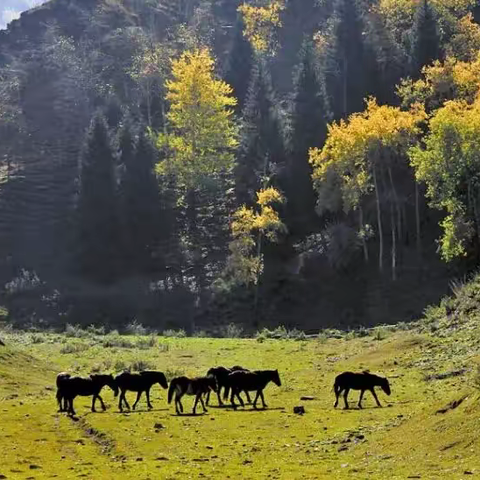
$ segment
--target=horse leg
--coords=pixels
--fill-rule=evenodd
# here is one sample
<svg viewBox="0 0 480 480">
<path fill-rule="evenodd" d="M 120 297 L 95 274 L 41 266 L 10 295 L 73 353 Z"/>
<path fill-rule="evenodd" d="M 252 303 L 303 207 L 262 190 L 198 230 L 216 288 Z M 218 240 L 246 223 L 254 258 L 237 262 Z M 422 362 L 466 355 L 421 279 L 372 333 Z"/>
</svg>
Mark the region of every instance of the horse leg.
<svg viewBox="0 0 480 480">
<path fill-rule="evenodd" d="M 379 401 L 377 396 L 373 387 L 370 390 L 376 402 L 378 407 L 382 407 L 382 406 Z"/>
<path fill-rule="evenodd" d="M 246 397 L 247 399 L 247 403 L 250 404 L 252 403 L 250 396 L 248 392 L 248 391 L 245 390 Z"/>
<path fill-rule="evenodd" d="M 348 389 L 347 387 L 344 392 L 344 400 L 345 404 L 344 408 L 347 409 L 349 409 L 348 400 L 349 387 Z"/>
<path fill-rule="evenodd" d="M 237 407 L 234 400 L 234 392 L 233 387 L 231 391 L 230 401 L 235 411 Z"/>
<path fill-rule="evenodd" d="M 129 405 L 127 400 L 126 397 L 126 391 L 124 391 L 123 394 L 123 401 L 126 407 L 126 408 L 130 410 L 130 405 Z"/>
<path fill-rule="evenodd" d="M 150 390 L 149 387 L 146 391 L 147 403 L 148 408 L 150 409 L 154 408 L 153 407 L 150 401 Z"/>
<path fill-rule="evenodd" d="M 362 407 L 361 403 L 364 395 L 365 391 L 366 390 L 362 389 L 360 395 L 358 405 L 358 406 L 361 410 Z"/>
<path fill-rule="evenodd" d="M 241 390 L 237 388 L 235 391 L 235 393 L 242 407 L 245 407 L 244 401 L 243 400 L 241 396 L 240 397 L 240 392 Z"/>
<path fill-rule="evenodd" d="M 204 403 L 203 398 L 201 393 L 200 396 L 200 401 L 204 412 L 205 412 L 206 414 L 207 410 Z"/>
<path fill-rule="evenodd" d="M 119 402 L 118 407 L 120 412 L 123 412 L 122 401 L 123 403 L 123 396 L 125 392 L 126 391 L 122 390 L 119 397 Z"/>
<path fill-rule="evenodd" d="M 76 413 L 73 406 L 73 397 L 71 397 L 68 399 L 69 405 L 69 410 L 68 408 L 69 413 L 73 416 L 77 414 Z"/>
<path fill-rule="evenodd" d="M 253 408 L 256 409 L 257 409 L 257 404 L 256 406 L 259 397 L 260 395 L 260 390 L 258 390 L 256 394 L 255 398 L 253 402 Z"/>
<path fill-rule="evenodd" d="M 136 407 L 136 406 L 138 403 L 140 399 L 142 392 L 140 391 L 136 393 L 138 394 L 137 395 L 136 400 L 133 405 L 132 408 L 134 411 Z"/>
<path fill-rule="evenodd" d="M 262 401 L 263 407 L 263 408 L 267 408 L 267 406 L 265 402 L 263 391 L 260 391 L 260 396 Z"/>
<path fill-rule="evenodd" d="M 223 406 L 223 402 L 221 398 L 220 392 L 222 387 L 220 386 L 219 386 L 217 391 L 217 395 L 218 401 L 219 406 Z M 208 401 L 210 397 L 210 389 L 207 395 L 207 405 L 209 404 Z M 228 394 L 227 397 L 228 399 Z"/>
<path fill-rule="evenodd" d="M 201 395 L 201 393 L 198 393 L 195 398 L 195 400 L 193 408 L 193 413 L 195 416 L 196 412 L 196 409 L 199 399 Z"/>
<path fill-rule="evenodd" d="M 102 398 L 98 393 L 97 398 L 100 400 L 103 412 L 104 411 L 106 411 L 106 407 Z"/>
<path fill-rule="evenodd" d="M 96 412 L 95 408 L 95 404 L 97 396 L 98 395 L 94 394 L 92 399 L 92 403 L 91 410 L 92 412 Z"/>
<path fill-rule="evenodd" d="M 210 390 L 209 390 L 206 395 L 206 404 L 209 405 L 210 395 Z M 218 395 L 218 392 L 217 393 Z"/>
<path fill-rule="evenodd" d="M 340 395 L 342 391 L 342 388 L 340 387 L 334 387 L 335 394 L 336 396 L 336 400 L 334 406 L 335 409 L 338 406 L 339 400 Z"/>
</svg>

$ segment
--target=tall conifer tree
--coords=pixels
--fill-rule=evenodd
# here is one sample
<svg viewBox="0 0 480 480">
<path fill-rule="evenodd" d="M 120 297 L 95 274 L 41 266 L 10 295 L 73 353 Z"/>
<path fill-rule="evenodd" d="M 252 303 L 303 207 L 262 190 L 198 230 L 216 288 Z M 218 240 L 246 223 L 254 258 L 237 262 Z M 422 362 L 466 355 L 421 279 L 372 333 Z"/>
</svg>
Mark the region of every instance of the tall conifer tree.
<svg viewBox="0 0 480 480">
<path fill-rule="evenodd" d="M 152 269 L 152 255 L 159 240 L 160 207 L 158 185 L 154 170 L 156 158 L 154 149 L 143 131 L 139 136 L 138 142 L 135 152 L 133 148 L 133 141 L 130 129 L 127 125 L 123 130 L 120 142 L 122 150 L 121 158 L 124 170 L 120 188 L 125 244 L 125 255 L 129 272 L 134 273 L 145 273 Z"/>
<path fill-rule="evenodd" d="M 119 235 L 118 229 L 116 195 L 115 160 L 105 120 L 98 114 L 93 120 L 86 139 L 86 143 L 81 161 L 80 184 L 77 208 L 78 236 L 78 259 L 80 271 L 87 277 L 100 282 L 112 282 L 118 272 Z"/>
<path fill-rule="evenodd" d="M 294 81 L 295 87 L 292 109 L 288 162 L 286 179 L 287 213 L 288 228 L 291 233 L 301 235 L 308 232 L 315 217 L 315 204 L 316 200 L 311 179 L 312 170 L 308 158 L 309 149 L 315 147 L 322 147 L 326 137 L 326 119 L 323 87 L 316 71 L 311 43 L 306 43 L 302 49 L 300 64 Z"/>
<path fill-rule="evenodd" d="M 371 53 L 364 40 L 363 29 L 363 23 L 358 2 L 354 0 L 335 0 L 333 16 L 331 20 L 330 31 L 325 61 L 325 68 L 326 90 L 334 119 L 344 118 L 351 113 L 364 110 L 364 99 L 372 89 L 369 83 L 372 63 Z"/>
<path fill-rule="evenodd" d="M 440 59 L 442 55 L 440 43 L 440 38 L 436 14 L 428 0 L 422 0 L 419 4 L 415 15 L 414 24 L 412 30 L 412 38 L 411 42 L 412 48 L 411 58 L 412 66 L 412 72 L 414 76 L 418 76 L 423 66 L 431 64 L 435 60 Z"/>
<path fill-rule="evenodd" d="M 239 18 L 236 24 L 232 47 L 229 56 L 224 77 L 226 82 L 233 88 L 233 93 L 237 100 L 236 111 L 241 112 L 245 103 L 252 73 L 252 69 L 254 62 L 254 53 L 250 41 L 243 35 L 244 26 L 242 21 Z"/>
<path fill-rule="evenodd" d="M 243 112 L 243 119 L 244 123 L 236 170 L 236 187 L 237 199 L 240 204 L 252 205 L 256 200 L 256 193 L 262 186 L 264 174 L 280 174 L 284 165 L 285 155 L 281 124 L 278 112 L 275 105 L 274 95 L 270 77 L 264 64 L 259 60 L 254 67 L 245 105 Z"/>
</svg>

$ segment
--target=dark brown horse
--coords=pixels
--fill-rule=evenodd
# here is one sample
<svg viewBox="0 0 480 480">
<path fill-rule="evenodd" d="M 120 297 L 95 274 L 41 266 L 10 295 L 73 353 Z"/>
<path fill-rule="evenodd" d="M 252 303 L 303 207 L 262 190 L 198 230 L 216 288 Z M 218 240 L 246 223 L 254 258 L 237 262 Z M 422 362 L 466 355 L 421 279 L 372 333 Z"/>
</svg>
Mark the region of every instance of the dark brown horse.
<svg viewBox="0 0 480 480">
<path fill-rule="evenodd" d="M 137 373 L 132 373 L 125 371 L 115 377 L 115 381 L 121 392 L 119 400 L 119 410 L 123 412 L 122 404 L 123 402 L 128 409 L 131 409 L 126 399 L 126 391 L 132 391 L 137 392 L 137 397 L 135 402 L 132 407 L 134 411 L 138 403 L 143 392 L 146 392 L 147 405 L 150 410 L 153 407 L 150 401 L 150 390 L 153 385 L 157 383 L 166 390 L 169 387 L 164 373 L 155 371 L 144 371 Z"/>
<path fill-rule="evenodd" d="M 391 391 L 389 383 L 387 379 L 365 371 L 361 373 L 345 372 L 337 376 L 334 383 L 334 390 L 336 397 L 334 408 L 338 407 L 339 398 L 343 390 L 344 394 L 345 409 L 349 408 L 347 397 L 350 390 L 360 390 L 361 392 L 358 404 L 359 408 L 363 408 L 361 404 L 365 391 L 367 390 L 371 392 L 378 406 L 382 407 L 374 390 L 375 386 L 380 386 L 387 395 L 391 395 Z"/>
<path fill-rule="evenodd" d="M 223 404 L 221 397 L 221 389 L 224 388 L 224 399 L 228 399 L 229 392 L 228 379 L 229 374 L 235 371 L 250 371 L 240 366 L 234 366 L 230 368 L 220 366 L 218 367 L 210 368 L 207 373 L 207 376 L 212 376 L 216 379 L 218 390 L 217 388 L 217 393 L 218 403 L 221 407 Z M 206 405 L 209 406 L 210 394 L 210 390 L 206 397 Z M 251 403 L 251 399 L 247 391 L 246 394 L 248 403 Z"/>
<path fill-rule="evenodd" d="M 253 408 L 257 408 L 256 404 L 258 399 L 261 398 L 264 409 L 267 407 L 264 397 L 263 391 L 270 381 L 281 387 L 281 381 L 279 375 L 278 370 L 266 370 L 264 371 L 256 371 L 252 372 L 238 371 L 229 374 L 228 379 L 228 385 L 231 389 L 231 395 L 230 399 L 234 410 L 238 407 L 235 403 L 234 398 L 236 396 L 243 408 L 245 406 L 243 401 L 239 394 L 242 391 L 256 391 L 257 393 L 253 403 Z"/>
<path fill-rule="evenodd" d="M 193 414 L 196 414 L 196 408 L 199 400 L 200 401 L 204 412 L 207 412 L 204 402 L 202 397 L 210 391 L 217 391 L 217 384 L 215 378 L 212 376 L 202 377 L 190 379 L 184 376 L 175 378 L 171 381 L 168 393 L 168 403 L 170 404 L 175 393 L 175 406 L 177 414 L 183 413 L 183 406 L 180 399 L 185 395 L 195 395 L 195 400 L 193 408 Z"/>
<path fill-rule="evenodd" d="M 73 404 L 73 400 L 78 396 L 93 396 L 91 410 L 95 413 L 95 403 L 98 398 L 101 403 L 103 411 L 107 410 L 103 401 L 100 395 L 100 392 L 104 386 L 109 386 L 117 397 L 118 393 L 118 388 L 112 375 L 93 374 L 86 378 L 77 376 L 72 377 L 64 372 L 57 377 L 57 384 L 58 388 L 57 395 L 57 400 L 61 406 L 62 398 L 66 404 L 67 408 L 61 411 L 67 411 L 70 415 L 75 415 Z"/>
</svg>

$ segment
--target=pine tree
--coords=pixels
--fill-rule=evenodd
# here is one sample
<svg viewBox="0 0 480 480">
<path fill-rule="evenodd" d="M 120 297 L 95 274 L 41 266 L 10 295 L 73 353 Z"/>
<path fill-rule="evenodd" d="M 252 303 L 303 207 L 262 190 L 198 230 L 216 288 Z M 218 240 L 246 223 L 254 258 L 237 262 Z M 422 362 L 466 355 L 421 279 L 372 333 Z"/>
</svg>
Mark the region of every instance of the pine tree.
<svg viewBox="0 0 480 480">
<path fill-rule="evenodd" d="M 144 132 L 139 135 L 138 143 L 135 151 L 129 126 L 127 125 L 123 130 L 120 141 L 121 151 L 121 159 L 124 169 L 120 187 L 120 192 L 125 244 L 125 257 L 129 273 L 145 273 L 153 268 L 152 257 L 159 240 L 160 210 L 158 186 L 154 170 L 156 158 L 154 149 Z"/>
<path fill-rule="evenodd" d="M 224 76 L 225 80 L 233 89 L 233 93 L 237 100 L 236 112 L 241 112 L 243 108 L 247 95 L 251 76 L 254 59 L 254 53 L 251 44 L 245 37 L 243 33 L 244 27 L 243 22 L 239 19 L 236 24 L 232 47 L 230 51 Z"/>
<path fill-rule="evenodd" d="M 325 70 L 326 90 L 334 119 L 344 118 L 354 112 L 362 111 L 364 107 L 364 98 L 369 94 L 374 83 L 369 81 L 373 59 L 370 50 L 365 43 L 363 33 L 363 24 L 357 1 L 353 0 L 335 0 L 334 11 L 331 22 L 327 48 L 325 54 Z"/>
<path fill-rule="evenodd" d="M 77 206 L 78 238 L 78 263 L 79 269 L 86 277 L 99 282 L 112 282 L 119 270 L 118 259 L 119 247 L 116 196 L 115 161 L 105 120 L 102 116 L 97 115 L 93 120 L 87 136 L 81 163 L 79 196 Z"/>
<path fill-rule="evenodd" d="M 239 204 L 253 205 L 256 200 L 256 192 L 261 189 L 266 175 L 278 175 L 277 180 L 281 176 L 284 165 L 285 155 L 281 124 L 278 112 L 276 108 L 270 77 L 264 64 L 259 61 L 254 67 L 243 114 L 244 122 L 235 175 L 237 200 Z"/>
<path fill-rule="evenodd" d="M 316 199 L 311 178 L 312 170 L 308 160 L 310 148 L 323 146 L 326 135 L 326 120 L 323 89 L 316 72 L 311 44 L 305 44 L 301 53 L 301 60 L 294 83 L 295 87 L 292 109 L 290 138 L 289 147 L 290 152 L 287 173 L 286 195 L 287 199 L 287 221 L 290 233 L 301 235 L 308 232 L 311 228 L 311 223 L 315 218 L 315 207 Z"/>
<path fill-rule="evenodd" d="M 427 0 L 422 0 L 419 4 L 415 15 L 414 24 L 412 28 L 412 36 L 411 43 L 412 47 L 411 58 L 413 75 L 418 76 L 422 67 L 430 64 L 435 60 L 441 58 L 442 54 L 440 44 L 440 38 L 437 20 L 435 12 L 433 8 Z"/>
</svg>

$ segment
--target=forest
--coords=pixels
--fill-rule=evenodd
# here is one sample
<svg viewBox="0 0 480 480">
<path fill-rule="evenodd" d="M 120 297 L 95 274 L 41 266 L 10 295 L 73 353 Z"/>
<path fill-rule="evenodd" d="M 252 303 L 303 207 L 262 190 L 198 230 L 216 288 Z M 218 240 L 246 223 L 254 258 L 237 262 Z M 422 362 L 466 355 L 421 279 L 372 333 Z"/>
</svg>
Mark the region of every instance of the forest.
<svg viewBox="0 0 480 480">
<path fill-rule="evenodd" d="M 480 12 L 475 0 L 52 0 L 24 13 L 0 34 L 0 315 L 19 326 L 108 325 L 115 329 L 136 322 L 158 330 L 181 328 L 192 334 L 201 329 L 214 333 L 228 324 L 238 325 L 246 331 L 279 325 L 308 331 L 327 327 L 350 328 L 414 319 L 449 291 L 452 281 L 475 272 L 480 260 Z"/>
</svg>

